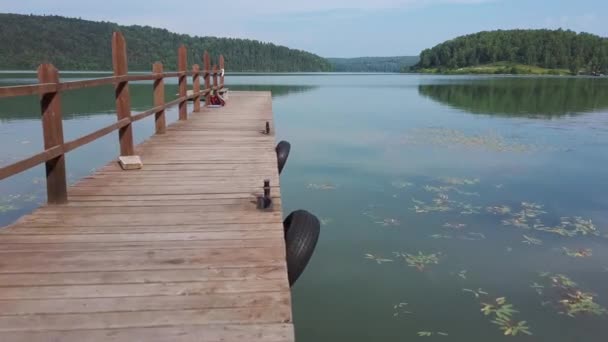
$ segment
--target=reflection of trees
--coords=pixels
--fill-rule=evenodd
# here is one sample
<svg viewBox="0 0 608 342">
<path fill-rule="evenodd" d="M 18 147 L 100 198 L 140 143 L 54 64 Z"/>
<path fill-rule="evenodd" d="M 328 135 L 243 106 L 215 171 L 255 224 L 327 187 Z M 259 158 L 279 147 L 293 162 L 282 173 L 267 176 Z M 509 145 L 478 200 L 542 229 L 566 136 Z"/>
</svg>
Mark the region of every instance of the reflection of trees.
<svg viewBox="0 0 608 342">
<path fill-rule="evenodd" d="M 318 86 L 302 85 L 226 85 L 230 90 L 239 91 L 271 91 L 273 97 L 278 97 L 285 96 L 290 94 L 307 92 L 318 88 Z"/>
<path fill-rule="evenodd" d="M 602 79 L 578 78 L 498 78 L 494 79 L 450 82 L 447 83 L 419 85 L 419 93 L 436 101 L 446 105 L 473 113 L 494 114 L 505 116 L 522 116 L 544 118 L 549 118 L 595 111 L 608 108 L 608 80 Z"/>
<path fill-rule="evenodd" d="M 81 89 L 61 93 L 62 111 L 64 119 L 88 116 L 115 111 L 114 86 L 101 86 L 101 87 Z M 20 97 L 0 99 L 0 120 L 39 119 L 40 115 L 39 101 L 37 96 Z M 153 107 L 153 91 L 151 83 L 134 83 L 129 85 L 131 97 L 131 105 L 134 113 L 148 109 Z M 258 85 L 232 85 L 228 87 L 232 90 L 267 91 L 272 91 L 273 97 L 285 96 L 292 93 L 300 93 L 313 90 L 315 86 Z M 178 91 L 177 84 L 165 84 L 165 91 L 166 101 L 174 100 Z"/>
</svg>

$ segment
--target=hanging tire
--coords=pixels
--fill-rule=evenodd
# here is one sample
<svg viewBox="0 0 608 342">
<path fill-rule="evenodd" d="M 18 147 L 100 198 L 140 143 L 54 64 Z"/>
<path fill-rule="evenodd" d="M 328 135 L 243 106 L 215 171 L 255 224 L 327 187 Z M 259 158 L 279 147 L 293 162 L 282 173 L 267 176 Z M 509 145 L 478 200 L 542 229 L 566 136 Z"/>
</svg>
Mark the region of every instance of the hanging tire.
<svg viewBox="0 0 608 342">
<path fill-rule="evenodd" d="M 286 257 L 289 283 L 291 287 L 303 272 L 313 254 L 315 248 L 320 234 L 320 221 L 312 214 L 304 210 L 297 210 L 292 213 L 283 221 L 286 247 Z"/>
<path fill-rule="evenodd" d="M 286 141 L 282 141 L 277 144 L 277 145 L 275 149 L 276 151 L 277 159 L 279 174 L 281 173 L 286 163 L 289 156 L 290 150 L 290 143 Z"/>
</svg>

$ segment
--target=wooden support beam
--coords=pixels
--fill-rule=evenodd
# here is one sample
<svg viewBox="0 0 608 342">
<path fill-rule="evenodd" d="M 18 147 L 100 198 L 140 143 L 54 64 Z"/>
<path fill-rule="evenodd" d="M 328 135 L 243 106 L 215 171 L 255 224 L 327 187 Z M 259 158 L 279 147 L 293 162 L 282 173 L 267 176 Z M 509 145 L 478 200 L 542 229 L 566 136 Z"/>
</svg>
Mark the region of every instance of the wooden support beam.
<svg viewBox="0 0 608 342">
<path fill-rule="evenodd" d="M 41 94 L 40 101 L 42 116 L 42 120 L 44 143 L 45 150 L 62 145 L 64 142 L 60 96 L 59 92 L 50 92 Z M 67 202 L 67 184 L 65 160 L 65 155 L 62 153 L 56 157 L 45 162 L 46 170 L 47 200 L 49 204 L 61 204 Z M 59 83 L 58 70 L 51 64 L 41 64 L 38 69 L 38 79 L 40 84 L 49 83 Z"/>
<path fill-rule="evenodd" d="M 212 69 L 213 77 L 213 89 L 218 90 L 218 70 L 217 65 L 214 64 Z"/>
<path fill-rule="evenodd" d="M 224 86 L 224 76 L 225 72 L 224 70 L 225 66 L 224 61 L 224 56 L 220 54 L 219 59 L 219 66 L 221 74 L 220 75 L 220 88 L 223 88 Z"/>
<path fill-rule="evenodd" d="M 182 73 L 179 77 L 179 97 L 182 98 L 187 96 L 187 73 L 186 75 L 187 67 L 187 50 L 185 46 L 181 45 L 178 50 L 178 72 Z M 179 102 L 179 120 L 187 120 L 187 99 Z"/>
<path fill-rule="evenodd" d="M 193 76 L 193 91 L 196 95 L 197 94 L 200 92 L 200 78 L 199 76 L 200 68 L 198 64 L 194 64 L 192 68 Z M 194 103 L 193 108 L 193 112 L 200 112 L 200 95 L 197 95 L 193 99 Z"/>
<path fill-rule="evenodd" d="M 112 53 L 114 76 L 126 76 L 128 72 L 127 57 L 126 43 L 121 32 L 114 32 L 112 38 Z M 131 108 L 128 81 L 115 83 L 115 97 L 117 117 L 120 120 L 131 117 Z M 120 152 L 122 156 L 134 155 L 134 148 L 132 126 L 130 123 L 119 130 Z"/>
<path fill-rule="evenodd" d="M 206 52 L 205 50 L 203 59 L 204 65 L 204 70 L 205 72 L 204 77 L 205 89 L 210 89 L 211 85 L 210 84 L 210 76 L 209 72 L 211 67 L 210 64 L 210 57 L 207 51 Z M 205 98 L 205 106 L 210 105 L 210 96 L 208 92 Z"/>
<path fill-rule="evenodd" d="M 154 97 L 154 107 L 162 107 L 165 103 L 165 98 L 164 79 L 160 78 L 154 81 L 153 89 Z M 165 109 L 163 108 L 155 113 L 155 130 L 156 134 L 164 134 L 166 131 L 166 122 Z M 153 66 L 153 74 L 163 74 L 163 64 L 159 62 L 155 62 Z"/>
</svg>

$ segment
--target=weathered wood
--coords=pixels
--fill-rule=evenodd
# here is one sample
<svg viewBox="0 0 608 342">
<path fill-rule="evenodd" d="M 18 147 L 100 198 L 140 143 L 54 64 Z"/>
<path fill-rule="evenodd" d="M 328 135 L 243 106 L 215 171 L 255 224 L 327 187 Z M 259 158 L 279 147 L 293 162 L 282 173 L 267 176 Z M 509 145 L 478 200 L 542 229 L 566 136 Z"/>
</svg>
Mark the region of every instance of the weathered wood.
<svg viewBox="0 0 608 342">
<path fill-rule="evenodd" d="M 271 98 L 269 93 L 235 92 L 229 106 L 214 110 L 201 108 L 201 114 L 168 126 L 165 134 L 155 135 L 134 149 L 144 162 L 144 168 L 136 172 L 123 172 L 114 161 L 67 189 L 71 202 L 60 206 L 44 206 L 0 232 L 0 341 L 17 341 L 225 341 L 294 342 L 291 320 L 290 291 L 286 276 L 284 237 L 274 136 L 259 135 L 259 126 L 272 119 Z M 52 155 L 63 153 L 66 147 L 74 148 L 102 134 L 150 114 L 146 111 L 90 134 L 84 140 L 78 139 L 47 150 Z M 263 192 L 261 185 L 265 178 L 271 179 L 274 208 L 270 213 L 255 209 L 256 196 Z M 187 99 L 185 95 L 172 102 L 176 104 Z M 154 113 L 166 107 L 155 104 Z"/>
<path fill-rule="evenodd" d="M 187 109 L 187 98 L 186 100 L 187 92 L 187 77 L 186 73 L 187 67 L 187 50 L 185 46 L 181 45 L 178 50 L 178 72 L 184 73 L 178 78 L 179 93 L 179 97 L 185 99 L 183 100 L 179 102 L 179 120 L 187 120 L 188 116 Z"/>
<path fill-rule="evenodd" d="M 201 107 L 200 104 L 200 78 L 199 76 L 200 68 L 198 64 L 194 64 L 192 68 L 193 76 L 193 92 L 195 95 L 193 99 L 194 101 L 193 108 L 193 112 L 197 113 L 200 112 Z"/>
<path fill-rule="evenodd" d="M 126 43 L 121 32 L 114 32 L 112 39 L 112 54 L 114 74 L 116 76 L 126 76 L 128 72 Z M 120 120 L 131 117 L 131 108 L 128 81 L 120 82 L 115 85 L 115 97 L 117 116 L 118 120 Z M 125 156 L 134 155 L 134 147 L 132 126 L 130 123 L 119 129 L 120 154 Z"/>
<path fill-rule="evenodd" d="M 211 85 L 210 80 L 210 74 L 209 74 L 211 62 L 210 64 L 210 57 L 207 51 L 205 51 L 203 57 L 203 61 L 205 73 L 204 76 L 204 81 L 205 89 L 210 89 Z M 205 104 L 206 106 L 210 105 L 210 97 L 208 93 L 205 97 Z"/>
<path fill-rule="evenodd" d="M 165 103 L 164 79 L 160 78 L 154 82 L 153 88 L 154 104 L 155 107 L 163 106 Z M 165 112 L 164 108 L 155 112 L 155 130 L 156 134 L 164 134 L 166 130 L 166 119 Z M 153 73 L 158 74 L 163 74 L 163 67 L 162 63 L 158 62 L 153 64 Z"/>
<path fill-rule="evenodd" d="M 213 84 L 212 89 L 216 90 L 220 89 L 218 87 L 218 68 L 216 64 L 214 64 L 212 68 L 213 78 Z"/>
<path fill-rule="evenodd" d="M 224 87 L 224 83 L 225 65 L 224 57 L 221 53 L 220 55 L 219 58 L 219 66 L 221 74 L 220 75 L 220 88 L 222 88 Z"/>
<path fill-rule="evenodd" d="M 40 101 L 41 107 L 44 144 L 45 151 L 53 148 L 60 147 L 64 142 L 61 108 L 60 96 L 58 92 L 42 93 Z M 65 160 L 65 154 L 62 153 L 52 159 L 47 160 L 45 164 L 46 172 L 47 200 L 49 204 L 59 204 L 67 202 L 67 182 Z M 59 77 L 57 69 L 52 64 L 41 64 L 38 69 L 38 79 L 41 84 L 59 82 Z"/>
</svg>

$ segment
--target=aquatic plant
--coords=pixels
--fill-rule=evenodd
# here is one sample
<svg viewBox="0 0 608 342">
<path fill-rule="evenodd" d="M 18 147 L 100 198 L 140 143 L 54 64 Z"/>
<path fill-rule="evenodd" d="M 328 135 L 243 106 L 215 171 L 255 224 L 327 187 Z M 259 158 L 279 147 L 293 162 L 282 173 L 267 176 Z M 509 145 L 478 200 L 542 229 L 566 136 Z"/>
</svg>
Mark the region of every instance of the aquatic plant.
<svg viewBox="0 0 608 342">
<path fill-rule="evenodd" d="M 489 294 L 482 289 L 483 288 L 479 288 L 476 290 L 474 290 L 466 288 L 461 290 L 464 292 L 471 293 L 476 297 L 474 298 L 480 298 L 481 295 L 487 295 Z"/>
<path fill-rule="evenodd" d="M 467 278 L 466 273 L 467 275 L 467 270 L 462 270 L 456 274 L 461 278 L 466 280 Z"/>
<path fill-rule="evenodd" d="M 427 265 L 434 264 L 438 264 L 441 253 L 437 253 L 425 254 L 419 251 L 418 254 L 414 254 L 395 252 L 394 253 L 395 256 L 404 258 L 409 267 L 415 267 L 419 271 L 424 271 Z"/>
<path fill-rule="evenodd" d="M 468 232 L 464 235 L 459 237 L 461 238 L 459 239 L 473 241 L 477 241 L 486 239 L 486 236 L 482 233 L 472 232 Z"/>
<path fill-rule="evenodd" d="M 522 242 L 522 243 L 530 245 L 542 245 L 542 240 L 536 238 L 530 237 L 524 234 L 524 236 L 523 234 L 524 239 Z"/>
<path fill-rule="evenodd" d="M 595 302 L 596 295 L 582 290 L 578 287 L 577 283 L 573 281 L 568 277 L 562 274 L 553 274 L 544 272 L 539 275 L 548 281 L 553 291 L 553 297 L 550 297 L 548 301 L 544 301 L 545 305 L 551 304 L 557 308 L 559 314 L 564 314 L 574 318 L 578 315 L 583 314 L 600 316 L 608 313 L 607 310 Z"/>
<path fill-rule="evenodd" d="M 473 179 L 460 178 L 448 177 L 444 177 L 439 180 L 447 184 L 456 185 L 475 185 L 479 183 L 480 179 L 477 178 Z"/>
<path fill-rule="evenodd" d="M 490 321 L 498 326 L 505 336 L 515 336 L 522 333 L 528 335 L 532 335 L 525 321 L 515 321 L 512 316 L 519 312 L 512 306 L 514 305 L 508 303 L 505 297 L 498 297 L 492 304 L 483 302 L 481 304 L 481 312 L 486 316 L 494 315 L 494 319 Z"/>
<path fill-rule="evenodd" d="M 592 256 L 592 250 L 590 249 L 575 249 L 577 250 L 570 249 L 566 247 L 562 247 L 562 251 L 568 256 L 576 258 L 583 258 Z"/>
<path fill-rule="evenodd" d="M 405 314 L 410 314 L 414 313 L 405 309 L 408 305 L 409 304 L 405 302 L 401 302 L 401 303 L 396 304 L 393 306 L 394 314 L 393 312 L 393 317 L 394 317 Z"/>
<path fill-rule="evenodd" d="M 561 217 L 559 225 L 552 227 L 547 227 L 541 224 L 534 226 L 536 230 L 557 234 L 561 236 L 568 237 L 573 237 L 578 235 L 582 235 L 584 236 L 588 235 L 599 236 L 600 234 L 597 228 L 590 219 L 588 220 L 578 216 L 573 218 L 567 217 Z"/>
<path fill-rule="evenodd" d="M 333 219 L 331 218 L 320 218 L 320 223 L 324 226 L 331 224 L 333 221 Z"/>
<path fill-rule="evenodd" d="M 443 227 L 453 229 L 459 230 L 464 228 L 468 225 L 460 223 L 459 223 L 445 223 L 443 226 Z"/>
<path fill-rule="evenodd" d="M 424 331 L 420 331 L 416 334 L 420 337 L 430 337 L 434 335 L 447 336 L 449 336 L 448 333 L 442 332 L 434 332 Z"/>
<path fill-rule="evenodd" d="M 321 184 L 311 183 L 307 185 L 307 188 L 315 190 L 335 190 L 336 188 L 336 186 L 331 184 Z"/>
<path fill-rule="evenodd" d="M 375 223 L 380 224 L 384 226 L 398 226 L 400 225 L 400 221 L 396 219 L 392 218 L 385 218 L 380 221 L 376 221 Z"/>
<path fill-rule="evenodd" d="M 435 239 L 450 239 L 454 238 L 450 235 L 444 234 L 434 234 L 429 236 L 432 238 Z"/>
<path fill-rule="evenodd" d="M 544 286 L 535 282 L 529 286 L 534 289 L 539 295 L 542 295 L 543 293 Z"/>
<path fill-rule="evenodd" d="M 493 214 L 500 215 L 505 215 L 510 213 L 511 212 L 511 208 L 509 206 L 503 205 L 499 205 L 501 206 L 492 206 L 486 207 L 486 211 Z"/>
<path fill-rule="evenodd" d="M 373 260 L 378 264 L 380 264 L 388 262 L 392 262 L 395 260 L 380 257 L 372 254 L 367 253 L 364 257 L 367 259 Z"/>
<path fill-rule="evenodd" d="M 398 180 L 396 181 L 391 182 L 391 184 L 394 188 L 401 189 L 405 189 L 414 186 L 414 184 L 410 182 Z"/>
</svg>

